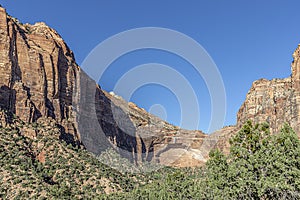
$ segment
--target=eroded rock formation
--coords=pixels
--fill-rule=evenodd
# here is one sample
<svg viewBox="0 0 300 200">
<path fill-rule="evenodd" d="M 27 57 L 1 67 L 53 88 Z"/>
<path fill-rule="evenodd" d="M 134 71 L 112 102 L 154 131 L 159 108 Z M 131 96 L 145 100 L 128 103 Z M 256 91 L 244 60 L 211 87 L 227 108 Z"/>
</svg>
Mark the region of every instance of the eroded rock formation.
<svg viewBox="0 0 300 200">
<path fill-rule="evenodd" d="M 215 147 L 220 149 L 228 155 L 230 146 L 229 141 L 230 137 L 240 129 L 247 120 L 251 120 L 255 123 L 260 123 L 267 122 L 270 126 L 270 133 L 277 133 L 282 127 L 284 123 L 288 123 L 296 132 L 300 138 L 300 44 L 293 54 L 293 61 L 291 67 L 292 73 L 290 77 L 282 79 L 272 79 L 274 80 L 261 79 L 253 82 L 252 86 L 246 96 L 246 99 L 240 108 L 237 114 L 237 125 L 230 127 L 226 127 L 217 131 L 208 137 L 213 139 L 216 143 Z"/>
<path fill-rule="evenodd" d="M 237 116 L 237 126 L 240 127 L 248 120 L 254 121 L 255 123 L 260 122 L 268 122 L 272 133 L 278 132 L 284 123 L 288 123 L 298 134 L 300 137 L 300 44 L 293 55 L 294 60 L 292 64 L 292 76 L 284 79 L 275 79 L 271 80 L 261 79 L 254 82 L 251 88 L 246 97 L 245 101 L 239 110 Z"/>
<path fill-rule="evenodd" d="M 74 141 L 79 139 L 72 121 L 72 97 L 76 75 L 78 74 L 78 67 L 75 63 L 73 53 L 59 36 L 57 32 L 47 26 L 43 23 L 37 23 L 33 25 L 26 24 L 22 25 L 17 20 L 12 17 L 8 16 L 4 8 L 0 8 L 0 73 L 1 77 L 0 82 L 0 107 L 13 113 L 24 121 L 30 123 L 35 122 L 42 117 L 49 117 L 57 120 L 66 134 L 72 134 L 74 137 Z"/>
</svg>

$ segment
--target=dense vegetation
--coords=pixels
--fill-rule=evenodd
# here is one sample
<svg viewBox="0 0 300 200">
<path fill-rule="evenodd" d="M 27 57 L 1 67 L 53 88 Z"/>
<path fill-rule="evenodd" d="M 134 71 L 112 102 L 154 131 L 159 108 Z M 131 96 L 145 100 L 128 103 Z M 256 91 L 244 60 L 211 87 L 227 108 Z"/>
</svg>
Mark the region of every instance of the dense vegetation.
<svg viewBox="0 0 300 200">
<path fill-rule="evenodd" d="M 0 127 L 0 199 L 12 199 L 16 197 L 23 199 L 43 199 L 51 197 L 57 199 L 95 198 L 102 194 L 120 191 L 126 192 L 132 190 L 138 183 L 137 178 L 132 175 L 125 175 L 103 164 L 80 146 L 67 145 L 67 143 L 59 139 L 61 132 L 59 128 L 55 125 L 55 122 L 46 120 L 40 123 L 26 124 L 20 121 L 15 121 L 12 126 Z M 26 136 L 22 135 L 25 131 L 34 135 L 36 132 L 36 137 Z"/>
<path fill-rule="evenodd" d="M 206 186 L 204 192 L 206 198 L 210 199 L 214 198 L 219 199 L 273 199 L 300 199 L 300 142 L 296 134 L 288 125 L 284 125 L 280 133 L 274 135 L 270 135 L 268 125 L 262 124 L 253 126 L 251 122 L 247 122 L 244 126 L 230 141 L 231 145 L 230 154 L 228 157 L 225 156 L 217 150 L 210 153 L 211 158 L 207 164 L 207 169 L 205 178 Z"/>
<path fill-rule="evenodd" d="M 204 168 L 194 168 L 176 169 L 167 167 L 148 173 L 137 173 L 138 168 L 134 169 L 134 173 L 122 173 L 103 164 L 104 159 L 111 167 L 113 163 L 117 169 L 119 164 L 123 169 L 131 169 L 128 162 L 109 150 L 97 158 L 89 153 L 81 146 L 72 146 L 60 140 L 61 131 L 52 120 L 45 120 L 38 123 L 26 124 L 16 119 L 12 126 L 0 127 L 0 199 L 26 198 L 37 199 L 53 198 L 58 199 L 164 199 L 300 199 L 300 142 L 295 133 L 289 126 L 285 125 L 279 134 L 269 135 L 269 127 L 265 124 L 253 125 L 249 122 L 237 133 L 230 140 L 231 145 L 230 154 L 226 156 L 216 149 L 210 153 L 210 159 Z"/>
</svg>

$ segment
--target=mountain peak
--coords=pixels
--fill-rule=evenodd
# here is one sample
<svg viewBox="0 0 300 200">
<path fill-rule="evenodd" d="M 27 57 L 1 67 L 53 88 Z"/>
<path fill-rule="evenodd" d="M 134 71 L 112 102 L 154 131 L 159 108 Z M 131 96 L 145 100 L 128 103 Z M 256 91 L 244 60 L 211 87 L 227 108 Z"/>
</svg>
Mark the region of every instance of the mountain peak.
<svg viewBox="0 0 300 200">
<path fill-rule="evenodd" d="M 292 70 L 292 76 L 295 80 L 299 80 L 300 82 L 300 43 L 294 52 L 293 55 Z"/>
</svg>

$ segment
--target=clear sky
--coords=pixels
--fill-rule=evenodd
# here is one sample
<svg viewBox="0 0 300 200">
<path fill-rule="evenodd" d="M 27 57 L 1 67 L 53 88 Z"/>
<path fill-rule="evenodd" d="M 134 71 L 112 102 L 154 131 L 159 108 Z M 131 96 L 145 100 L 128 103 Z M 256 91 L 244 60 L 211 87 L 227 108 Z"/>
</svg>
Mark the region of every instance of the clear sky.
<svg viewBox="0 0 300 200">
<path fill-rule="evenodd" d="M 10 15 L 14 16 L 24 23 L 31 23 L 43 21 L 48 25 L 57 30 L 74 52 L 77 62 L 80 66 L 85 58 L 96 45 L 113 35 L 130 29 L 144 27 L 160 27 L 172 29 L 188 35 L 204 47 L 216 64 L 221 74 L 225 87 L 227 99 L 227 113 L 224 125 L 236 124 L 236 114 L 254 80 L 262 78 L 270 79 L 288 77 L 290 73 L 290 65 L 292 61 L 292 53 L 300 42 L 300 27 L 299 23 L 300 15 L 300 0 L 294 0 L 254 0 L 250 1 L 232 0 L 223 1 L 219 0 L 191 0 L 187 1 L 161 0 L 144 1 L 138 0 L 125 1 L 121 0 L 117 1 L 92 0 L 88 1 L 54 0 L 49 1 L 31 0 L 22 1 L 12 0 L 0 0 L 1 5 L 5 7 Z M 158 50 L 148 49 L 129 53 L 116 60 L 107 71 L 105 76 L 100 80 L 101 87 L 110 92 L 118 80 L 125 72 L 138 65 L 149 63 L 159 63 L 170 66 L 177 70 L 189 80 L 199 100 L 200 118 L 199 129 L 207 131 L 211 113 L 211 104 L 209 94 L 204 80 L 195 75 L 189 63 L 173 54 Z M 135 91 L 130 100 L 149 111 L 152 106 L 152 111 L 173 124 L 180 125 L 180 118 L 179 99 L 166 88 L 153 84 L 142 87 Z M 187 126 L 183 128 L 195 129 Z M 160 109 L 164 106 L 165 112 Z"/>
</svg>

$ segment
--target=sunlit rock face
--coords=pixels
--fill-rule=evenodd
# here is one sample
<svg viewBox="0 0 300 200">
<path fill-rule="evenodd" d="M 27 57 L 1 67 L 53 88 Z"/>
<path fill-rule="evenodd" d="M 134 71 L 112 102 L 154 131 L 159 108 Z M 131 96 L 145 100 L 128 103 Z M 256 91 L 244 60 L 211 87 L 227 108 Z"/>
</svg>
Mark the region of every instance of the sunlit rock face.
<svg viewBox="0 0 300 200">
<path fill-rule="evenodd" d="M 248 120 L 251 120 L 255 122 L 268 122 L 272 133 L 278 132 L 284 123 L 288 123 L 298 134 L 300 137 L 300 44 L 293 54 L 294 61 L 292 63 L 292 76 L 284 79 L 275 79 L 271 80 L 261 79 L 254 82 L 251 88 L 246 97 L 245 101 L 239 110 L 237 116 L 237 126 L 240 127 Z"/>
<path fill-rule="evenodd" d="M 24 121 L 30 123 L 35 122 L 42 117 L 49 117 L 57 120 L 64 132 L 73 136 L 73 142 L 80 141 L 74 125 L 72 111 L 72 96 L 75 94 L 74 89 L 75 80 L 78 75 L 79 69 L 76 63 L 72 52 L 61 38 L 57 32 L 47 26 L 43 23 L 37 23 L 33 25 L 26 24 L 22 24 L 16 19 L 6 14 L 5 8 L 0 8 L 0 98 L 0 106 L 4 109 L 9 110 Z"/>
<path fill-rule="evenodd" d="M 282 79 L 274 79 L 272 80 L 262 79 L 254 81 L 251 88 L 247 94 L 244 102 L 237 113 L 237 123 L 235 126 L 225 127 L 209 135 L 205 140 L 205 144 L 209 144 L 209 141 L 212 141 L 212 144 L 207 146 L 215 146 L 212 148 L 218 148 L 228 155 L 230 147 L 229 140 L 243 125 L 246 121 L 251 120 L 254 124 L 267 122 L 270 126 L 270 133 L 277 133 L 282 127 L 284 123 L 288 123 L 296 132 L 300 138 L 300 44 L 293 54 L 294 59 L 291 66 L 292 73 L 290 77 Z M 203 150 L 202 154 L 208 155 Z M 201 148 L 204 149 L 212 149 L 210 148 Z"/>
</svg>

